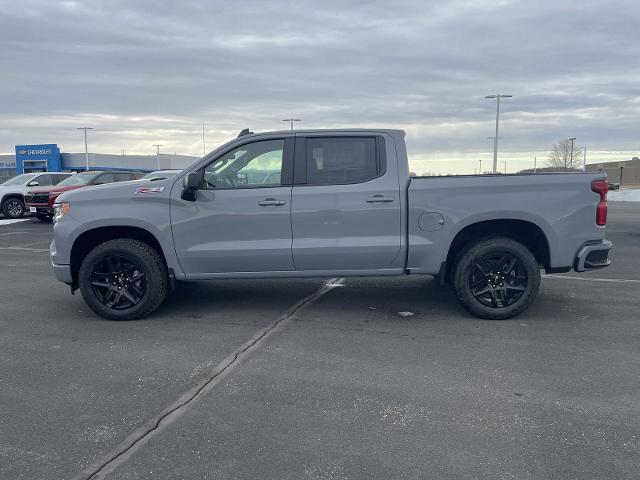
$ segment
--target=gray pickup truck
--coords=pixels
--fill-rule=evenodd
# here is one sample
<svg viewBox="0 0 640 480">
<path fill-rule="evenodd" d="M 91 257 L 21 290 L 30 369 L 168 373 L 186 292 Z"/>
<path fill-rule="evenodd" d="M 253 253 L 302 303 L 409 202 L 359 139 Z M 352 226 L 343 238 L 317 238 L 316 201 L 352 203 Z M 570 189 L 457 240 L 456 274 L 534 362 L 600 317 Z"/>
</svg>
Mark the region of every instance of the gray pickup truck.
<svg viewBox="0 0 640 480">
<path fill-rule="evenodd" d="M 56 278 L 81 292 L 89 307 L 104 318 L 119 320 L 140 318 L 156 310 L 175 281 L 239 278 L 431 275 L 452 285 L 461 304 L 476 317 L 506 320 L 524 311 L 538 295 L 541 268 L 548 273 L 586 270 L 608 266 L 611 243 L 605 239 L 607 181 L 603 173 L 410 177 L 403 131 L 382 129 L 252 133 L 245 130 L 237 138 L 211 152 L 178 175 L 159 181 L 131 182 L 87 188 L 62 194 L 55 208 L 54 240 L 51 245 L 51 258 Z"/>
</svg>

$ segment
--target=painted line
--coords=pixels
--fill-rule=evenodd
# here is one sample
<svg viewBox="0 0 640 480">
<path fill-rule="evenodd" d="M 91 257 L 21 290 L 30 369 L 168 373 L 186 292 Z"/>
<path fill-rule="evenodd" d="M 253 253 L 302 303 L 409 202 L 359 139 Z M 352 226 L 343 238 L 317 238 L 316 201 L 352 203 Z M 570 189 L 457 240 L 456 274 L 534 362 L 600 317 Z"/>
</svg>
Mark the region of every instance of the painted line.
<svg viewBox="0 0 640 480">
<path fill-rule="evenodd" d="M 260 348 L 269 337 L 285 328 L 301 310 L 309 306 L 333 288 L 343 286 L 341 277 L 329 280 L 318 290 L 299 301 L 268 326 L 260 330 L 249 340 L 215 366 L 204 380 L 182 394 L 177 400 L 167 407 L 159 414 L 134 431 L 117 447 L 110 453 L 77 475 L 71 480 L 84 480 L 103 479 L 129 458 L 136 451 L 165 428 L 183 415 L 193 403 L 205 395 L 226 377 L 229 373 Z"/>
<path fill-rule="evenodd" d="M 5 219 L 0 221 L 0 225 L 8 225 L 16 223 L 19 223 L 31 220 L 30 218 L 25 218 L 27 219 Z"/>
<path fill-rule="evenodd" d="M 49 253 L 50 249 L 41 249 L 33 248 L 18 246 L 12 246 L 10 247 L 0 247 L 0 250 L 19 251 L 41 252 L 45 252 Z"/>
<path fill-rule="evenodd" d="M 583 277 L 577 277 L 562 275 L 550 274 L 552 275 L 543 275 L 542 278 L 561 279 L 566 279 L 579 281 L 596 282 L 619 283 L 636 283 L 640 284 L 640 280 L 634 279 L 613 279 L 605 278 Z"/>
</svg>

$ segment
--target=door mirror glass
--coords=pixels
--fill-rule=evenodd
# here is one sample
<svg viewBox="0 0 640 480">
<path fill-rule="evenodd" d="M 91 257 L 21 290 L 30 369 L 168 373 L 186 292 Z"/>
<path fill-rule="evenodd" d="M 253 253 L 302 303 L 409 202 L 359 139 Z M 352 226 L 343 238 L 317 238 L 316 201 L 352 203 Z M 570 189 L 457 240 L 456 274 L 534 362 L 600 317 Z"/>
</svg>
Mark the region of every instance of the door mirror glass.
<svg viewBox="0 0 640 480">
<path fill-rule="evenodd" d="M 28 183 L 28 186 L 32 187 L 33 186 L 38 186 L 39 184 L 39 182 L 37 181 L 32 181 Z"/>
</svg>

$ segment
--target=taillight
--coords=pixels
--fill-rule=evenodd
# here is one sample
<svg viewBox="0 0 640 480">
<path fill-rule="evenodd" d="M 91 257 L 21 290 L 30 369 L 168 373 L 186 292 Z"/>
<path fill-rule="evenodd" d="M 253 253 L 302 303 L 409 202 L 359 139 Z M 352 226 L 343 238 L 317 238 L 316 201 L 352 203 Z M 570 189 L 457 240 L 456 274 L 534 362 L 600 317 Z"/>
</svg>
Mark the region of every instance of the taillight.
<svg viewBox="0 0 640 480">
<path fill-rule="evenodd" d="M 596 208 L 596 224 L 600 226 L 606 225 L 607 209 L 607 205 L 606 198 L 609 187 L 608 182 L 604 180 L 594 180 L 591 184 L 592 191 L 600 195 L 600 200 Z"/>
</svg>

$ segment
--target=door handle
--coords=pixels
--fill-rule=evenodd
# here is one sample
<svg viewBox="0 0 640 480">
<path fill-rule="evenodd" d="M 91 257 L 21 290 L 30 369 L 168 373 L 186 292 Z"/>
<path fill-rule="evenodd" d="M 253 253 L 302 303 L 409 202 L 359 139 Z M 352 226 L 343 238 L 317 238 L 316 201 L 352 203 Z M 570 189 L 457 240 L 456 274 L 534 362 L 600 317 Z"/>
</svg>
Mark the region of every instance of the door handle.
<svg viewBox="0 0 640 480">
<path fill-rule="evenodd" d="M 380 195 L 373 195 L 366 200 L 367 203 L 387 203 L 392 202 L 394 201 L 394 197 L 390 196 Z"/>
<path fill-rule="evenodd" d="M 258 205 L 263 206 L 282 206 L 286 204 L 287 203 L 283 200 L 279 200 L 272 198 L 267 198 L 258 202 Z"/>
</svg>

